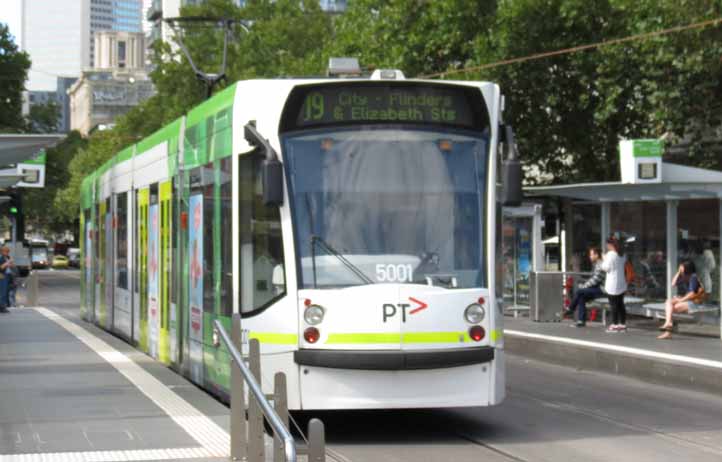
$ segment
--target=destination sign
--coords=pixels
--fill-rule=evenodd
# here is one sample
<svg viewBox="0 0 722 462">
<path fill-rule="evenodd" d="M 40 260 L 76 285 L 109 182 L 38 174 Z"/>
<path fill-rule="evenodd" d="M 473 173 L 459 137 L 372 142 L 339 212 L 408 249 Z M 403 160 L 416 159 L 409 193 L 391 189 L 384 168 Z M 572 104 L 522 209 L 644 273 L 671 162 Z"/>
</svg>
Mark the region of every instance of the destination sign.
<svg viewBox="0 0 722 462">
<path fill-rule="evenodd" d="M 436 84 L 420 84 L 416 83 L 392 84 L 351 83 L 347 85 L 317 85 L 297 88 L 292 95 L 284 112 L 284 121 L 281 128 L 286 130 L 331 125 L 391 123 L 412 124 L 431 124 L 480 129 L 486 126 L 486 110 L 483 98 L 479 90 L 471 87 L 460 87 Z"/>
</svg>

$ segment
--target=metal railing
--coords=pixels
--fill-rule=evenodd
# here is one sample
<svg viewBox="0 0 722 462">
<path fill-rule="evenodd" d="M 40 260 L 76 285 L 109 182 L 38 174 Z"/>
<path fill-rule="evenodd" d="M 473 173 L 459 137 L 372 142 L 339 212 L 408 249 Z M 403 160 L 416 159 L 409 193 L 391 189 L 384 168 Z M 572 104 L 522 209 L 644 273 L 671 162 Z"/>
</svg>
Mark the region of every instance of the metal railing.
<svg viewBox="0 0 722 462">
<path fill-rule="evenodd" d="M 268 396 L 263 393 L 261 383 L 260 345 L 257 339 L 250 339 L 248 365 L 241 354 L 241 330 L 240 315 L 234 314 L 232 318 L 232 335 L 228 334 L 219 320 L 214 320 L 214 332 L 219 338 L 213 342 L 219 345 L 221 340 L 232 358 L 231 385 L 231 456 L 232 460 L 242 460 L 252 462 L 265 462 L 264 449 L 264 417 L 274 432 L 273 458 L 274 462 L 296 462 L 298 454 L 307 454 L 309 462 L 325 462 L 325 435 L 323 423 L 316 418 L 309 420 L 307 444 L 297 444 L 288 427 L 289 417 L 285 374 L 279 372 L 274 375 L 274 393 Z M 244 383 L 248 384 L 249 390 L 247 407 L 245 399 Z M 268 398 L 274 402 L 272 406 Z"/>
</svg>

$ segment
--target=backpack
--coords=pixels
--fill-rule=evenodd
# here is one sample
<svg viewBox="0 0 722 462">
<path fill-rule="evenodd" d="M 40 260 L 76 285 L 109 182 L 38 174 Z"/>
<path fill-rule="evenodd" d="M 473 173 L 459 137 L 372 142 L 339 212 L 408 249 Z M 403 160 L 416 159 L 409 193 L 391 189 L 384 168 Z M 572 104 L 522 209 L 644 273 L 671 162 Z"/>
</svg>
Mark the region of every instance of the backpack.
<svg viewBox="0 0 722 462">
<path fill-rule="evenodd" d="M 631 284 L 635 281 L 636 277 L 636 276 L 633 265 L 630 260 L 626 259 L 624 266 L 624 270 L 625 280 L 627 284 Z"/>
<path fill-rule="evenodd" d="M 706 300 L 708 295 L 701 281 L 700 282 L 698 278 L 698 283 L 699 287 L 697 291 L 692 299 L 693 302 L 697 304 L 703 304 Z"/>
</svg>

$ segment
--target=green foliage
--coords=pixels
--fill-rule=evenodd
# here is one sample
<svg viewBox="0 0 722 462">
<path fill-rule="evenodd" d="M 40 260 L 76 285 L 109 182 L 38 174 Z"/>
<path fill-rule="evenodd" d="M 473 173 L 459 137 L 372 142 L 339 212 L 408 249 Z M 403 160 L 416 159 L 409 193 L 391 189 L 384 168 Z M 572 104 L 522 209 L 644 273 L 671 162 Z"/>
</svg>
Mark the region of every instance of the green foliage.
<svg viewBox="0 0 722 462">
<path fill-rule="evenodd" d="M 27 53 L 20 52 L 12 37 L 6 24 L 0 23 L 0 133 L 13 133 L 22 132 L 25 127 L 25 122 L 22 116 L 22 93 L 24 89 L 24 85 L 31 62 Z"/>
<path fill-rule="evenodd" d="M 472 76 L 499 82 L 507 98 L 507 118 L 516 126 L 526 166 L 532 166 L 553 182 L 608 180 L 618 177 L 618 143 L 620 139 L 669 136 L 670 142 L 677 142 L 683 137 L 699 138 L 702 129 L 719 126 L 722 69 L 719 58 L 722 54 L 722 38 L 719 27 L 704 30 L 688 31 L 603 47 L 593 50 L 492 68 Z M 706 1 L 614 0 L 587 1 L 581 0 L 517 0 L 501 2 L 492 35 L 478 43 L 476 63 L 481 64 L 645 33 L 722 16 L 720 4 L 713 8 Z M 701 156 L 696 156 L 693 163 L 704 166 L 714 166 Z"/>
<path fill-rule="evenodd" d="M 412 76 L 466 66 L 474 56 L 474 43 L 478 38 L 490 34 L 490 25 L 496 10 L 496 0 L 448 0 L 438 1 L 416 0 L 357 0 L 349 2 L 349 10 L 338 18 L 334 34 L 328 42 L 326 56 L 349 56 L 358 57 L 362 65 L 372 68 L 397 68 Z"/>
<path fill-rule="evenodd" d="M 87 140 L 83 139 L 79 132 L 70 132 L 64 140 L 54 147 L 46 150 L 46 164 L 45 189 L 25 189 L 23 199 L 27 223 L 32 223 L 33 227 L 50 233 L 59 233 L 72 228 L 76 217 L 68 214 L 61 208 L 54 206 L 53 202 L 58 193 L 66 187 L 69 180 L 68 167 L 78 152 L 87 146 Z M 72 209 L 78 205 L 71 205 Z"/>
</svg>

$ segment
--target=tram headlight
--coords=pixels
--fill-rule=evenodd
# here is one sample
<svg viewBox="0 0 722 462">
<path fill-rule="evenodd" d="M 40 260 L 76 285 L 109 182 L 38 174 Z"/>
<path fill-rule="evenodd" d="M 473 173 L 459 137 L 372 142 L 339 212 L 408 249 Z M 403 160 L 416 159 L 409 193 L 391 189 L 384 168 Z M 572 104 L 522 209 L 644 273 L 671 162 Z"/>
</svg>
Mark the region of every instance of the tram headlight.
<svg viewBox="0 0 722 462">
<path fill-rule="evenodd" d="M 471 324 L 477 324 L 483 321 L 485 317 L 485 310 L 483 306 L 477 303 L 475 303 L 470 305 L 465 309 L 464 316 L 467 322 Z"/>
<path fill-rule="evenodd" d="M 304 319 L 306 323 L 313 326 L 320 324 L 323 320 L 325 313 L 324 309 L 318 305 L 311 305 L 305 308 L 304 315 Z"/>
</svg>

